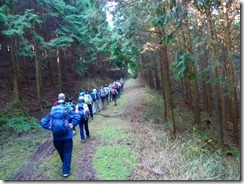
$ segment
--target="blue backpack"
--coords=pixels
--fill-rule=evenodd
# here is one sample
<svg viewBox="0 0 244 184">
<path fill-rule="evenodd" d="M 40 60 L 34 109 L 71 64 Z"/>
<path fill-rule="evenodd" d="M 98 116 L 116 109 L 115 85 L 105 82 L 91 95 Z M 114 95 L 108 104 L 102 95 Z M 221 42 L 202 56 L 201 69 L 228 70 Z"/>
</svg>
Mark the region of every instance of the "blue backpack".
<svg viewBox="0 0 244 184">
<path fill-rule="evenodd" d="M 91 95 L 93 101 L 96 101 L 97 99 L 96 92 L 92 92 Z"/>
<path fill-rule="evenodd" d="M 78 98 L 81 96 L 85 96 L 85 92 L 81 91 L 83 92 L 79 92 L 78 94 Z"/>
<path fill-rule="evenodd" d="M 51 119 L 50 121 L 51 129 L 53 133 L 54 136 L 61 136 L 67 134 L 69 132 L 68 121 L 68 111 L 65 106 L 59 105 L 52 107 L 50 114 Z"/>
<path fill-rule="evenodd" d="M 83 119 L 87 119 L 87 115 L 85 114 L 83 104 L 84 106 L 84 104 L 80 102 L 76 105 L 78 105 L 78 112 L 82 120 Z"/>
</svg>

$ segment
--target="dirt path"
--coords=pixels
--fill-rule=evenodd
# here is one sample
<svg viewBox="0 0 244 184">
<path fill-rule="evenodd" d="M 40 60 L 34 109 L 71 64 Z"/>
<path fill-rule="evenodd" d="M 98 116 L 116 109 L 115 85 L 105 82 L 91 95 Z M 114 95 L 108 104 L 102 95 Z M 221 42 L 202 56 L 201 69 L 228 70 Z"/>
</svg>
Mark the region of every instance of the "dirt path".
<svg viewBox="0 0 244 184">
<path fill-rule="evenodd" d="M 142 83 L 139 78 L 135 80 L 132 85 L 128 86 L 127 87 L 125 83 L 125 88 L 124 93 L 129 94 L 126 96 L 131 96 L 131 99 L 126 99 L 126 104 L 123 106 L 126 107 L 125 111 L 122 113 L 114 114 L 110 112 L 114 109 L 113 103 L 110 103 L 106 110 L 104 110 L 99 114 L 94 115 L 95 120 L 90 122 L 90 126 L 97 126 L 94 124 L 99 123 L 96 119 L 96 117 L 101 116 L 99 121 L 105 121 L 109 118 L 116 117 L 122 120 L 125 119 L 135 122 L 139 123 L 142 121 L 141 116 L 141 112 L 143 112 L 144 105 L 147 101 L 147 97 L 142 89 Z M 100 145 L 100 141 L 96 135 L 93 135 L 93 132 L 91 132 L 91 138 L 87 140 L 84 144 L 76 143 L 80 141 L 79 136 L 79 132 L 74 138 L 74 142 L 79 146 L 78 151 L 79 155 L 78 155 L 73 167 L 76 169 L 72 171 L 73 178 L 76 180 L 98 180 L 96 173 L 93 167 L 92 157 L 96 151 L 97 146 Z M 14 180 L 48 180 L 47 175 L 43 172 L 37 174 L 33 168 L 37 168 L 43 161 L 47 157 L 53 154 L 54 150 L 55 150 L 52 143 L 51 139 L 40 145 L 35 153 L 33 153 L 25 167 L 19 172 L 15 174 L 12 178 Z M 116 107 L 116 108 L 120 109 L 120 98 Z"/>
<path fill-rule="evenodd" d="M 91 138 L 87 140 L 87 141 L 82 149 L 81 153 L 79 156 L 79 160 L 77 164 L 76 165 L 79 169 L 74 173 L 76 176 L 78 181 L 79 180 L 97 180 L 96 174 L 93 167 L 92 162 L 92 157 L 96 150 L 97 146 L 101 144 L 97 137 L 96 136 L 91 136 Z M 126 109 L 125 113 L 114 114 L 112 110 L 114 107 L 113 101 L 107 106 L 106 110 L 102 110 L 100 113 L 95 115 L 95 121 L 90 121 L 92 127 L 92 124 L 101 123 L 101 121 L 107 121 L 108 118 L 117 118 L 121 119 L 122 122 L 123 120 L 124 119 L 129 119 L 133 122 L 133 119 L 137 119 L 138 113 L 137 108 L 141 109 L 142 107 L 143 109 L 141 102 L 140 104 L 140 99 L 137 99 L 135 103 L 134 99 L 132 104 L 128 102 L 132 101 L 131 102 L 133 101 L 129 99 L 127 99 Z M 130 97 L 130 93 L 135 94 L 136 92 L 141 94 L 140 95 L 136 95 L 141 98 L 143 93 L 144 92 L 140 89 L 143 87 L 141 82 L 138 78 L 133 84 L 132 86 L 128 86 L 128 88 L 125 84 L 124 94 L 125 92 Z M 100 122 L 97 122 L 96 119 L 97 116 L 101 116 Z M 120 101 L 118 98 L 118 106 L 115 108 L 120 108 Z M 131 97 L 135 98 L 133 95 Z M 123 98 L 123 95 L 120 97 Z"/>
<path fill-rule="evenodd" d="M 28 164 L 19 172 L 15 174 L 12 178 L 14 179 L 12 180 L 36 180 L 43 179 L 43 174 L 41 173 L 37 174 L 35 171 L 35 167 L 36 168 L 44 161 L 42 160 L 52 154 L 55 150 L 55 149 L 52 143 L 52 139 L 49 139 L 39 146 L 37 150 L 33 153 L 29 160 Z"/>
</svg>

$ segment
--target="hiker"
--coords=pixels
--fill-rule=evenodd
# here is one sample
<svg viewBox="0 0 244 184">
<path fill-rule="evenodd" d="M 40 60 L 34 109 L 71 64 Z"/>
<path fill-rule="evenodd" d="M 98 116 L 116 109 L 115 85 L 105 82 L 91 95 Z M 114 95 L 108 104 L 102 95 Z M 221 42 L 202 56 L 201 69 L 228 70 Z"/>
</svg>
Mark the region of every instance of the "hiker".
<svg viewBox="0 0 244 184">
<path fill-rule="evenodd" d="M 99 92 L 98 94 L 97 89 L 94 88 L 91 94 L 93 101 L 93 111 L 94 115 L 97 111 L 100 112 L 101 110 L 100 111 L 99 101 L 100 97 L 99 96 Z"/>
<path fill-rule="evenodd" d="M 113 85 L 112 88 L 111 92 L 112 98 L 114 102 L 115 107 L 117 104 L 118 92 L 115 85 Z"/>
<path fill-rule="evenodd" d="M 113 84 L 111 82 L 109 85 L 110 90 L 109 101 L 112 102 L 112 96 L 111 92 Z"/>
<path fill-rule="evenodd" d="M 115 83 L 115 87 L 118 93 L 117 98 L 120 98 L 120 89 L 121 85 L 118 79 Z"/>
<path fill-rule="evenodd" d="M 83 96 L 84 98 L 85 94 L 85 90 L 81 90 L 83 91 L 79 92 L 77 96 L 78 96 L 78 98 L 81 96 Z"/>
<path fill-rule="evenodd" d="M 62 162 L 62 171 L 63 177 L 68 177 L 70 174 L 71 163 L 73 144 L 73 135 L 72 130 L 73 126 L 77 126 L 80 120 L 80 115 L 76 113 L 73 111 L 68 110 L 65 106 L 65 96 L 62 92 L 58 96 L 58 101 L 56 106 L 52 107 L 50 112 L 46 116 L 41 119 L 40 123 L 43 128 L 47 130 L 52 130 L 53 138 L 53 142 L 54 146 L 58 152 L 61 160 Z M 66 125 L 63 129 L 58 126 L 59 125 Z M 62 133 L 61 130 L 65 130 Z"/>
<path fill-rule="evenodd" d="M 75 105 L 73 103 L 73 98 L 69 98 L 67 102 L 65 103 L 65 107 L 72 111 L 75 111 Z M 75 126 L 73 126 L 73 135 L 76 135 Z"/>
<path fill-rule="evenodd" d="M 102 102 L 102 109 L 106 109 L 106 93 L 104 87 L 105 86 L 101 86 L 101 87 L 99 95 Z"/>
<path fill-rule="evenodd" d="M 105 83 L 104 88 L 106 95 L 105 97 L 106 103 L 107 106 L 109 103 L 110 89 L 108 84 L 106 84 Z"/>
<path fill-rule="evenodd" d="M 120 81 L 121 87 L 120 91 L 121 89 L 121 94 L 123 92 L 124 82 L 121 76 L 119 83 Z"/>
<path fill-rule="evenodd" d="M 85 102 L 84 97 L 82 96 L 80 96 L 78 100 L 78 103 L 75 108 L 75 112 L 81 115 L 81 117 L 79 123 L 80 133 L 81 143 L 84 143 L 85 142 L 84 129 L 85 129 L 86 134 L 86 138 L 90 138 L 89 126 L 88 125 L 89 113 L 89 109 L 86 103 Z M 82 115 L 83 113 L 83 117 Z"/>
<path fill-rule="evenodd" d="M 84 97 L 84 100 L 88 107 L 90 112 L 90 116 L 92 120 L 94 119 L 92 105 L 93 101 L 91 95 L 89 94 L 89 90 L 86 90 Z"/>
</svg>

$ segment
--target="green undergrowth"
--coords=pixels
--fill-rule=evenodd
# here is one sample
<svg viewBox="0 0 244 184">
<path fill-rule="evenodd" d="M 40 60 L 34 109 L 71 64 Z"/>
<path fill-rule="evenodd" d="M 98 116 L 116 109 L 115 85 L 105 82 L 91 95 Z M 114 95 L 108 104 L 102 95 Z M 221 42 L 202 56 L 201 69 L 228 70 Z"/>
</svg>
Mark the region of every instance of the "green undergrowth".
<svg viewBox="0 0 244 184">
<path fill-rule="evenodd" d="M 163 120 L 163 116 L 158 115 L 163 113 L 162 104 L 163 102 L 157 94 L 153 92 L 149 92 L 154 95 L 146 110 L 145 115 L 147 119 L 146 123 L 150 131 L 154 132 L 154 136 L 152 139 L 156 141 L 157 146 L 151 147 L 145 146 L 144 154 L 150 153 L 148 163 L 150 168 L 156 168 L 165 173 L 164 178 L 168 180 L 240 180 L 240 153 L 236 148 L 230 147 L 226 150 L 222 151 L 218 150 L 216 138 L 208 132 L 204 132 L 200 130 L 194 130 L 190 123 L 193 119 L 193 114 L 184 109 L 175 108 L 174 110 L 176 122 L 176 133 L 177 137 L 175 140 L 171 140 L 169 135 L 168 124 Z"/>
<path fill-rule="evenodd" d="M 0 136 L 4 138 L 5 136 L 9 136 L 9 134 L 17 134 L 19 135 L 31 132 L 35 132 L 41 130 L 41 128 L 38 123 L 38 121 L 36 118 L 30 117 L 26 117 L 23 112 L 23 111 L 15 109 L 15 113 L 14 111 L 15 116 L 10 115 L 7 111 L 1 111 L 0 114 L 0 128 L 1 134 Z"/>
<path fill-rule="evenodd" d="M 0 158 L 0 172 L 1 180 L 10 180 L 12 176 L 20 171 L 22 167 L 24 167 L 27 163 L 30 156 L 37 148 L 42 142 L 43 139 L 49 135 L 44 131 L 39 132 L 24 134 L 20 136 L 15 135 L 17 134 L 5 136 L 4 137 L 0 142 L 1 147 Z"/>
<path fill-rule="evenodd" d="M 25 116 L 22 110 L 16 108 L 10 113 L 6 110 L 0 111 L 0 143 L 1 147 L 0 160 L 0 169 L 1 167 L 0 174 L 2 180 L 8 180 L 24 166 L 26 165 L 29 157 L 33 152 L 39 146 L 42 141 L 42 138 L 48 135 L 42 129 L 39 124 L 36 118 L 30 118 Z"/>
</svg>

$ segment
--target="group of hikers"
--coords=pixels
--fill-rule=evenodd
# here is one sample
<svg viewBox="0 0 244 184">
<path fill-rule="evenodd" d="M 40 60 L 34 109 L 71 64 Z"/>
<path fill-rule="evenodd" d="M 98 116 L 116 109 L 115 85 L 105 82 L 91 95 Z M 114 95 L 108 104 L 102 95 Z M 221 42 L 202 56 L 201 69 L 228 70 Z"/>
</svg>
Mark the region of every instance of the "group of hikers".
<svg viewBox="0 0 244 184">
<path fill-rule="evenodd" d="M 43 128 L 47 130 L 51 130 L 53 137 L 53 143 L 55 148 L 58 152 L 62 163 L 62 171 L 63 177 L 68 177 L 70 174 L 71 159 L 72 155 L 73 143 L 73 136 L 76 135 L 76 131 L 75 127 L 79 124 L 81 143 L 85 143 L 85 140 L 90 138 L 90 134 L 89 129 L 88 122 L 94 119 L 94 114 L 95 114 L 105 109 L 110 102 L 114 102 L 115 107 L 117 104 L 117 100 L 123 92 L 124 81 L 121 77 L 120 79 L 112 83 L 103 85 L 98 91 L 95 87 L 92 91 L 88 90 L 83 90 L 77 94 L 77 104 L 75 105 L 72 98 L 69 98 L 66 102 L 66 97 L 64 93 L 60 93 L 58 96 L 58 100 L 54 102 L 53 106 L 48 114 L 41 119 L 40 123 Z"/>
</svg>

